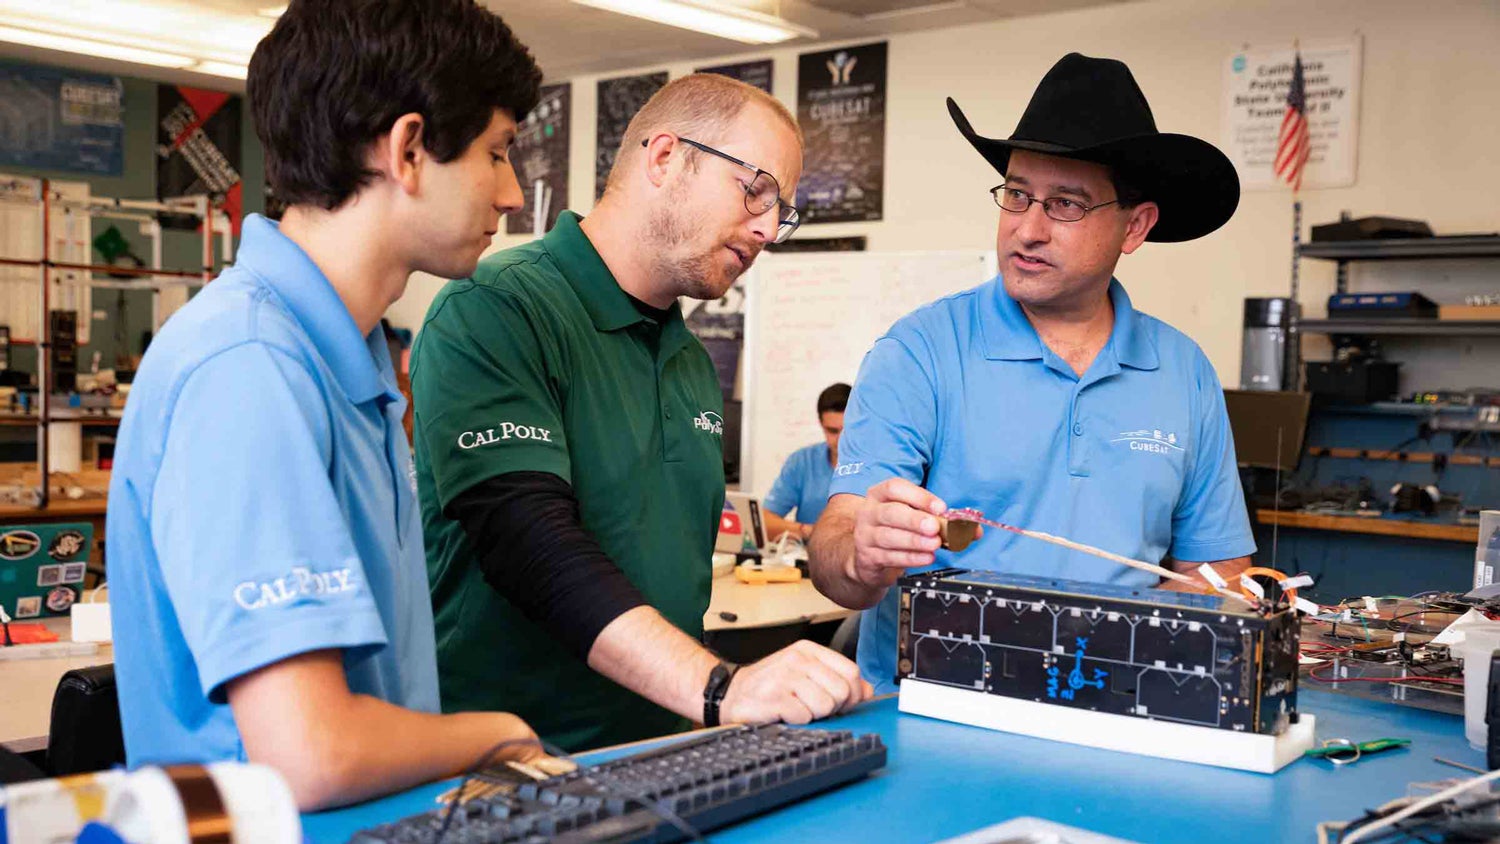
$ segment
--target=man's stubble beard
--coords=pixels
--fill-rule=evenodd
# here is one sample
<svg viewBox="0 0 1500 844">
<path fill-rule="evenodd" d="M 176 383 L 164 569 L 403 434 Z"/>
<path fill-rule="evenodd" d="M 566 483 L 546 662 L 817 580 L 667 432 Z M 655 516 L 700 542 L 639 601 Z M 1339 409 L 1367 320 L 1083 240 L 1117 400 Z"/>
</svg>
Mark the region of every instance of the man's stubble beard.
<svg viewBox="0 0 1500 844">
<path fill-rule="evenodd" d="M 695 230 L 683 211 L 687 192 L 684 185 L 680 183 L 669 192 L 663 205 L 652 212 L 648 227 L 650 242 L 646 247 L 655 253 L 654 274 L 666 283 L 675 296 L 683 296 L 703 300 L 714 300 L 722 297 L 729 286 L 722 291 L 714 289 L 711 279 L 718 273 L 715 255 L 717 246 L 709 253 L 692 254 L 688 249 L 693 240 Z"/>
</svg>

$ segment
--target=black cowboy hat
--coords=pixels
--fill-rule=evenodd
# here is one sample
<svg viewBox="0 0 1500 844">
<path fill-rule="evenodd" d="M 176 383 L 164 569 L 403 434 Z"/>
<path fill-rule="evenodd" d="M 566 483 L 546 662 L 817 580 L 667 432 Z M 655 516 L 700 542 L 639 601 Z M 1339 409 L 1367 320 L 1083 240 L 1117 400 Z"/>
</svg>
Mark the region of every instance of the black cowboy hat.
<svg viewBox="0 0 1500 844">
<path fill-rule="evenodd" d="M 1070 53 L 1057 62 L 1042 79 L 1010 139 L 985 138 L 977 133 L 951 97 L 946 101 L 951 116 L 963 136 L 1003 175 L 1013 149 L 1106 164 L 1143 193 L 1143 199 L 1159 205 L 1159 219 L 1146 240 L 1158 242 L 1176 242 L 1195 239 L 1216 230 L 1231 218 L 1240 198 L 1240 183 L 1233 165 L 1221 151 L 1208 142 L 1190 136 L 1158 132 L 1149 105 L 1127 66 L 1123 62 Z"/>
</svg>

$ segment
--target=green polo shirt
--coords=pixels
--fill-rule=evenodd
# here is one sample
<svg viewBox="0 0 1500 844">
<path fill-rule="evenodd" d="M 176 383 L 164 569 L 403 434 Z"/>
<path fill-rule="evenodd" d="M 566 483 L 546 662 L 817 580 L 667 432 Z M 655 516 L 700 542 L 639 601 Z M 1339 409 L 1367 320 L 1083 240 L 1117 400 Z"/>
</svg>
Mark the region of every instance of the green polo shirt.
<svg viewBox="0 0 1500 844">
<path fill-rule="evenodd" d="M 415 452 L 436 631 L 443 710 L 497 710 L 521 715 L 544 738 L 572 751 L 639 739 L 680 730 L 687 722 L 592 671 L 485 582 L 468 538 L 458 523 L 442 516 L 445 508 L 471 486 L 515 470 L 551 472 L 570 483 L 579 501 L 582 522 L 653 608 L 697 640 L 710 597 L 711 555 L 723 503 L 722 396 L 711 360 L 674 305 L 660 327 L 636 309 L 580 228 L 578 215 L 566 212 L 543 240 L 502 252 L 482 261 L 473 277 L 448 283 L 433 302 L 414 346 L 411 365 L 415 405 Z"/>
</svg>

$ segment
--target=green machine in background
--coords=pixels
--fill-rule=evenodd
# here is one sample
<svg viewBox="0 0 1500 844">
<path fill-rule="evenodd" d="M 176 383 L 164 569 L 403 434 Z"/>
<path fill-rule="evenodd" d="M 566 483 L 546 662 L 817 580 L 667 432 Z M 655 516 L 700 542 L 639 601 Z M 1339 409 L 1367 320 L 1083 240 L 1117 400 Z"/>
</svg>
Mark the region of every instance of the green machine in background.
<svg viewBox="0 0 1500 844">
<path fill-rule="evenodd" d="M 74 603 L 79 599 L 87 572 L 89 554 L 93 544 L 93 526 L 88 523 L 51 523 L 28 525 L 13 525 L 0 528 L 0 605 L 15 620 L 67 614 Z"/>
</svg>

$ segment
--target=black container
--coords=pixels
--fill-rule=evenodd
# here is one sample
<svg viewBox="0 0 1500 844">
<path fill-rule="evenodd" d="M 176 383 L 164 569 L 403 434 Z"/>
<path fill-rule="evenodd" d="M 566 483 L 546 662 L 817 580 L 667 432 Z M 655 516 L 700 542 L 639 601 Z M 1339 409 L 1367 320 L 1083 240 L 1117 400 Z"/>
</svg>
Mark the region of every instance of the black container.
<svg viewBox="0 0 1500 844">
<path fill-rule="evenodd" d="M 1284 605 L 1264 614 L 1222 597 L 982 571 L 943 569 L 902 577 L 897 635 L 898 678 L 1058 706 L 1275 736 L 1297 721 L 1299 624 L 1295 611 Z"/>
<path fill-rule="evenodd" d="M 1333 223 L 1311 226 L 1310 241 L 1317 242 L 1382 239 L 1426 238 L 1434 236 L 1430 226 L 1423 221 L 1376 216 L 1343 220 Z"/>
<path fill-rule="evenodd" d="M 1306 389 L 1318 397 L 1348 403 L 1367 403 L 1392 399 L 1397 394 L 1399 362 L 1362 358 L 1345 362 L 1305 362 Z"/>
<path fill-rule="evenodd" d="M 1240 390 L 1278 391 L 1296 387 L 1290 383 L 1296 376 L 1295 350 L 1288 341 L 1291 319 L 1301 312 L 1296 303 L 1286 298 L 1246 298 L 1244 304 Z"/>
</svg>

